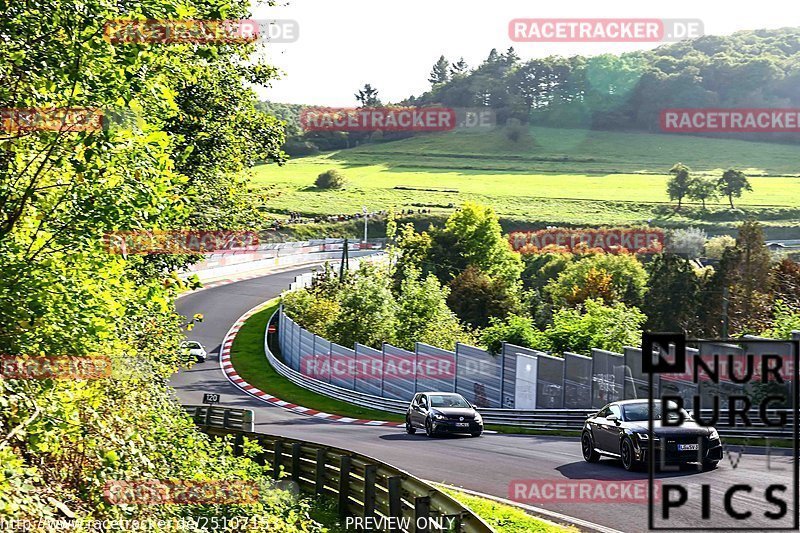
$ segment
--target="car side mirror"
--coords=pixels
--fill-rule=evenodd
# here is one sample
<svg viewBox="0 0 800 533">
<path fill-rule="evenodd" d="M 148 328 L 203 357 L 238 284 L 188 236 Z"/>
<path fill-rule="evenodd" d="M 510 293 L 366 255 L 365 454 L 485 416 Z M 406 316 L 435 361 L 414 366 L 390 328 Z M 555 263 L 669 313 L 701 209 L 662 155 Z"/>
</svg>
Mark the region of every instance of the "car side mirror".
<svg viewBox="0 0 800 533">
<path fill-rule="evenodd" d="M 619 423 L 619 418 L 617 415 L 613 414 L 609 414 L 606 418 L 608 421 L 612 421 L 616 423 Z"/>
<path fill-rule="evenodd" d="M 471 405 L 473 410 L 478 410 L 478 406 L 475 404 L 473 404 Z"/>
</svg>

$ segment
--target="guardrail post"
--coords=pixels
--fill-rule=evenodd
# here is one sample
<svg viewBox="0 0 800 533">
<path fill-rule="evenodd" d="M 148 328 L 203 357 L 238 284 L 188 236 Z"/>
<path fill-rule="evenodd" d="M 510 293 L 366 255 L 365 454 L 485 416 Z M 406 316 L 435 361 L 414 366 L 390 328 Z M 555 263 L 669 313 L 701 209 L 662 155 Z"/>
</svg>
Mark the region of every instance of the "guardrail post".
<svg viewBox="0 0 800 533">
<path fill-rule="evenodd" d="M 371 464 L 365 466 L 364 481 L 364 517 L 375 516 L 375 505 L 376 491 L 375 487 L 377 472 L 377 465 Z"/>
<path fill-rule="evenodd" d="M 211 411 L 211 407 L 209 406 L 205 408 L 205 416 L 204 425 L 209 427 L 210 423 Z"/>
<path fill-rule="evenodd" d="M 223 412 L 223 420 L 222 427 L 226 429 L 228 429 L 229 421 L 230 410 L 226 408 Z"/>
<path fill-rule="evenodd" d="M 282 461 L 282 454 L 283 444 L 281 440 L 276 440 L 273 449 L 274 453 L 273 462 L 273 476 L 275 480 L 279 479 L 280 469 Z"/>
<path fill-rule="evenodd" d="M 430 496 L 424 496 L 422 497 L 416 497 L 414 501 L 415 508 L 414 509 L 414 521 L 415 531 L 418 533 L 423 533 L 428 531 L 428 519 L 430 515 Z M 424 518 L 424 523 L 420 526 L 419 519 Z"/>
<path fill-rule="evenodd" d="M 315 491 L 316 494 L 320 494 L 324 493 L 325 489 L 326 454 L 326 450 L 321 448 L 316 450 Z"/>
<path fill-rule="evenodd" d="M 338 487 L 338 508 L 340 518 L 345 518 L 348 514 L 348 508 L 349 490 L 351 467 L 351 458 L 348 456 L 340 456 L 340 471 Z"/>
<path fill-rule="evenodd" d="M 254 414 L 253 410 L 248 409 L 243 412 L 242 430 L 248 432 L 254 432 Z"/>
<path fill-rule="evenodd" d="M 402 518 L 401 487 L 402 480 L 401 476 L 393 476 L 388 478 L 387 483 L 389 502 L 389 513 L 390 517 Z"/>
<path fill-rule="evenodd" d="M 234 439 L 234 443 L 233 452 L 234 457 L 241 457 L 244 453 L 244 434 L 237 434 Z"/>
<path fill-rule="evenodd" d="M 297 442 L 292 443 L 292 467 L 291 476 L 293 480 L 298 481 L 300 478 L 300 463 L 301 447 L 301 443 Z"/>
</svg>

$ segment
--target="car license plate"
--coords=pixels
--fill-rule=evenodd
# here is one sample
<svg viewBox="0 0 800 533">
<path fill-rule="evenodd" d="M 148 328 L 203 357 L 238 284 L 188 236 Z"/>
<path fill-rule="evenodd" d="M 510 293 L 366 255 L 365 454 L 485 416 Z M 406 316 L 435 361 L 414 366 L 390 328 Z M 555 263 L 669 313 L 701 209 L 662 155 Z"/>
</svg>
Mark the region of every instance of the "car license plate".
<svg viewBox="0 0 800 533">
<path fill-rule="evenodd" d="M 455 424 L 457 428 L 458 427 L 469 427 L 469 423 L 465 422 L 459 422 Z"/>
<path fill-rule="evenodd" d="M 679 444 L 678 447 L 678 451 L 698 451 L 699 449 L 699 444 Z"/>
</svg>

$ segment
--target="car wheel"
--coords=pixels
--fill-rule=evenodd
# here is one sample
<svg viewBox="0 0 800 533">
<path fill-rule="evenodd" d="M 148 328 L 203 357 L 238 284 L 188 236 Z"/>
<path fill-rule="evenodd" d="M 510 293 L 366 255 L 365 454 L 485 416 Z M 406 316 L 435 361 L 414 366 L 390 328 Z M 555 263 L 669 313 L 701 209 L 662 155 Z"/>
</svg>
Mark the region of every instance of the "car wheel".
<svg viewBox="0 0 800 533">
<path fill-rule="evenodd" d="M 406 433 L 412 435 L 416 433 L 416 428 L 414 428 L 411 424 L 409 419 L 407 417 L 406 421 L 405 430 L 406 428 Z"/>
<path fill-rule="evenodd" d="M 717 466 L 719 461 L 711 460 L 713 461 L 703 461 L 702 466 L 702 467 L 704 471 L 708 471 L 716 469 Z"/>
<path fill-rule="evenodd" d="M 429 437 L 433 437 L 435 436 L 435 432 L 432 426 L 431 420 L 427 420 L 425 424 L 426 435 Z"/>
<path fill-rule="evenodd" d="M 471 436 L 474 437 L 480 437 L 482 434 L 482 430 L 477 430 L 479 431 L 475 431 L 471 432 Z"/>
<path fill-rule="evenodd" d="M 599 461 L 600 455 L 595 450 L 593 440 L 590 433 L 585 432 L 582 437 L 581 442 L 582 450 L 585 461 L 592 463 Z"/>
<path fill-rule="evenodd" d="M 630 439 L 626 438 L 621 442 L 620 453 L 621 458 L 624 468 L 628 471 L 635 471 L 638 465 L 635 460 L 633 446 Z"/>
</svg>

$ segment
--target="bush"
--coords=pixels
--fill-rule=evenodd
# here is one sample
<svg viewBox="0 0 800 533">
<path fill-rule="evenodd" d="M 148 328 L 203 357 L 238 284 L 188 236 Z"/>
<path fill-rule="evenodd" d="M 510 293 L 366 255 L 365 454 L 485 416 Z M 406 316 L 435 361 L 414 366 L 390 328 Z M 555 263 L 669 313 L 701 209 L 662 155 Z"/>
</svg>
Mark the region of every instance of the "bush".
<svg viewBox="0 0 800 533">
<path fill-rule="evenodd" d="M 344 187 L 346 183 L 346 179 L 343 173 L 335 169 L 331 169 L 319 174 L 315 182 L 316 187 L 323 189 L 340 189 Z"/>
<path fill-rule="evenodd" d="M 488 326 L 491 317 L 503 319 L 510 314 L 520 310 L 521 305 L 517 292 L 502 279 L 492 278 L 474 266 L 470 266 L 449 283 L 450 294 L 447 300 L 448 305 L 463 322 L 475 328 L 482 328 Z"/>
<path fill-rule="evenodd" d="M 319 153 L 319 147 L 313 143 L 308 141 L 287 141 L 282 148 L 288 155 L 297 157 L 301 156 L 314 155 Z"/>
<path fill-rule="evenodd" d="M 624 302 L 630 305 L 640 305 L 647 287 L 648 275 L 641 263 L 632 255 L 613 255 L 608 254 L 587 256 L 576 262 L 568 265 L 555 280 L 548 283 L 546 290 L 552 297 L 554 304 L 562 306 L 572 306 L 580 304 L 589 299 L 600 298 L 606 303 Z"/>
<path fill-rule="evenodd" d="M 541 331 L 534 328 L 531 320 L 523 316 L 512 314 L 505 320 L 494 318 L 490 319 L 490 325 L 481 332 L 481 342 L 492 354 L 499 354 L 502 348 L 502 343 L 505 342 L 519 346 L 540 349 L 545 349 L 549 344 Z"/>
<path fill-rule="evenodd" d="M 552 324 L 545 332 L 553 352 L 561 353 L 568 351 L 589 356 L 592 348 L 621 352 L 624 346 L 637 346 L 641 343 L 642 327 L 647 317 L 636 307 L 629 307 L 622 303 L 618 303 L 612 306 L 606 306 L 599 300 L 587 300 L 581 308 L 559 310 L 555 313 Z"/>
<path fill-rule="evenodd" d="M 721 235 L 723 236 L 712 237 L 706 241 L 704 249 L 704 257 L 712 259 L 721 260 L 726 249 L 735 247 L 736 241 L 734 237 L 727 235 Z"/>
</svg>

